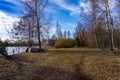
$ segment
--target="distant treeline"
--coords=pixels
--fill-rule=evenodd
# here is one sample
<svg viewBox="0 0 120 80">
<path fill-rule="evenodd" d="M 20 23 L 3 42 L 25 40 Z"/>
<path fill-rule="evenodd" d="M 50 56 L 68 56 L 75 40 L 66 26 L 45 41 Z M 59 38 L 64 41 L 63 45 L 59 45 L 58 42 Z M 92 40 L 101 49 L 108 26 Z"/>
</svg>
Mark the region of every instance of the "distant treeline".
<svg viewBox="0 0 120 80">
<path fill-rule="evenodd" d="M 14 42 L 9 42 L 5 41 L 4 43 L 8 46 L 15 46 L 13 47 L 18 46 L 16 47 L 21 46 L 28 46 L 29 44 L 29 43 L 24 41 L 20 42 L 16 42 L 12 43 Z M 35 43 L 30 44 L 36 46 L 39 44 Z"/>
</svg>

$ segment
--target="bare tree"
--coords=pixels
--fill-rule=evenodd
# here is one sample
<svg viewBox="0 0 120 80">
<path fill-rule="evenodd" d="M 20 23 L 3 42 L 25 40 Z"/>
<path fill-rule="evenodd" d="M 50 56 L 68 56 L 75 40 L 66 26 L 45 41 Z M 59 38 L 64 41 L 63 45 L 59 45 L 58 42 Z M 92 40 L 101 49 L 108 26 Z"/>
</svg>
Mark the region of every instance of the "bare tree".
<svg viewBox="0 0 120 80">
<path fill-rule="evenodd" d="M 97 33 L 97 26 L 98 28 L 99 24 L 104 23 L 104 15 L 103 11 L 100 7 L 99 5 L 99 1 L 93 0 L 89 0 L 90 4 L 90 11 L 89 15 L 90 21 L 89 22 L 91 31 L 94 38 L 95 44 L 96 44 L 96 48 L 99 48 L 99 41 L 98 40 L 99 36 L 97 35 L 98 31 Z"/>
<path fill-rule="evenodd" d="M 110 0 L 87 0 L 85 1 L 89 1 L 90 5 L 89 12 L 87 13 L 85 13 L 84 8 L 81 7 L 80 20 L 82 19 L 81 23 L 83 24 L 79 26 L 85 26 L 87 30 L 86 30 L 88 34 L 87 36 L 88 40 L 88 43 L 91 45 L 95 45 L 90 47 L 104 48 L 109 46 L 111 47 L 111 51 L 113 51 L 115 48 L 115 46 L 119 46 L 120 41 L 119 34 L 119 28 L 120 30 L 119 25 L 120 20 L 119 17 L 120 15 L 119 10 L 120 4 L 120 0 L 115 0 L 116 2 L 114 3 L 116 3 L 113 7 L 113 3 L 112 5 L 110 4 L 114 1 Z M 77 28 L 76 31 L 78 30 Z M 117 8 L 116 6 L 117 4 Z"/>
<path fill-rule="evenodd" d="M 83 47 L 85 47 L 87 44 L 87 31 L 85 26 L 83 25 L 85 24 L 78 23 L 77 28 L 76 26 L 75 34 L 78 39 L 79 37 L 80 43 L 79 45 Z"/>
<path fill-rule="evenodd" d="M 102 0 L 103 5 L 105 9 L 106 19 L 106 25 L 108 29 L 109 35 L 110 44 L 111 48 L 111 51 L 113 51 L 115 47 L 114 46 L 114 42 L 113 29 L 113 19 L 111 14 L 110 3 L 109 5 L 109 0 Z"/>
<path fill-rule="evenodd" d="M 45 16 L 44 11 L 46 6 L 48 2 L 48 0 L 26 0 L 22 2 L 25 8 L 25 10 L 27 13 L 28 14 L 32 14 L 30 15 L 34 16 L 36 31 L 37 31 L 37 35 L 38 41 L 39 49 L 41 49 L 41 40 L 42 28 L 45 26 L 42 26 L 47 24 L 45 24 L 46 22 L 44 20 Z"/>
<path fill-rule="evenodd" d="M 99 4 L 99 1 L 93 0 L 87 0 L 90 4 L 89 5 L 90 9 L 89 7 L 89 12 L 87 13 L 83 10 L 85 9 L 81 7 L 81 10 L 80 17 L 83 21 L 84 22 L 80 22 L 83 24 L 84 24 L 84 25 L 87 29 L 89 32 L 89 38 L 92 38 L 88 40 L 90 40 L 94 41 L 94 45 L 93 46 L 97 48 L 99 48 L 99 41 L 98 40 L 99 36 L 97 35 L 98 31 L 97 33 L 97 28 L 99 24 L 104 22 L 103 19 L 104 21 L 104 17 L 102 9 L 100 8 L 98 4 Z"/>
<path fill-rule="evenodd" d="M 58 21 L 56 24 L 56 31 L 57 39 L 62 39 L 63 35 L 62 34 L 61 27 Z"/>
<path fill-rule="evenodd" d="M 97 9 L 96 11 L 97 6 L 97 2 L 94 0 L 90 0 L 91 4 L 91 8 L 92 20 L 92 27 L 95 40 L 96 46 L 98 49 L 99 45 L 98 47 L 98 42 L 96 33 L 97 21 Z"/>
<path fill-rule="evenodd" d="M 33 38 L 35 35 L 36 37 L 35 32 L 34 21 L 34 17 L 30 17 L 30 15 L 25 15 L 27 16 L 23 16 L 19 22 L 16 22 L 13 28 L 14 32 L 14 34 L 19 36 L 20 38 L 24 40 L 28 40 L 28 46 L 31 47 L 32 46 Z"/>
</svg>

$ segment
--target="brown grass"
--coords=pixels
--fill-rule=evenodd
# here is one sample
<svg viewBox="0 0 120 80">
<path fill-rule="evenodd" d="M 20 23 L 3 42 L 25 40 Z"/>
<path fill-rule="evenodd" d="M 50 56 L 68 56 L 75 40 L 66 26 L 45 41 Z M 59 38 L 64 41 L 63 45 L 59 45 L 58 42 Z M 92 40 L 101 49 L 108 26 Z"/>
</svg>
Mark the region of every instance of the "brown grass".
<svg viewBox="0 0 120 80">
<path fill-rule="evenodd" d="M 105 51 L 88 49 L 52 49 L 45 53 L 33 53 L 29 54 L 27 53 L 23 53 L 11 56 L 13 57 L 13 58 L 9 60 L 3 59 L 5 58 L 0 58 L 0 80 L 120 80 L 120 56 L 118 55 L 111 55 L 109 51 Z"/>
</svg>

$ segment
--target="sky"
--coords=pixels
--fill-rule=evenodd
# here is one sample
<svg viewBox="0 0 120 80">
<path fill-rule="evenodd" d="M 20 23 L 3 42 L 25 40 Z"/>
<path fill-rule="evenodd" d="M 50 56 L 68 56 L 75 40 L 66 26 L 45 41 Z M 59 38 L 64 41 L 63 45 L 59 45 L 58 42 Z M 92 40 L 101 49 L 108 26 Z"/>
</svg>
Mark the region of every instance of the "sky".
<svg viewBox="0 0 120 80">
<path fill-rule="evenodd" d="M 58 21 L 61 26 L 62 31 L 66 30 L 70 30 L 72 35 L 72 33 L 73 33 L 77 24 L 77 23 L 79 20 L 80 6 L 82 6 L 86 7 L 86 4 L 88 3 L 84 3 L 80 0 L 50 0 L 48 6 L 46 7 L 46 11 L 50 14 L 51 14 L 53 19 L 52 24 L 50 28 L 50 35 L 55 34 L 56 25 L 56 21 L 57 23 Z M 8 32 L 9 32 L 9 31 L 12 27 L 14 23 L 14 22 L 19 21 L 20 17 L 22 13 L 22 8 L 19 2 L 21 0 L 0 0 L 0 36 L 3 40 L 8 39 L 9 39 L 10 35 Z"/>
<path fill-rule="evenodd" d="M 75 26 L 76 28 L 77 24 L 80 20 L 79 16 L 81 11 L 81 8 L 79 7 L 83 7 L 85 12 L 89 12 L 89 2 L 83 2 L 86 0 L 49 0 L 49 3 L 47 7 L 46 8 L 46 12 L 47 12 L 52 15 L 53 20 L 52 23 L 51 27 L 50 28 L 50 35 L 55 34 L 56 25 L 55 27 L 56 22 L 60 22 L 59 23 L 61 26 L 62 31 L 66 30 L 70 30 L 71 31 L 71 35 L 75 30 Z M 22 7 L 19 2 L 21 0 L 0 0 L 0 36 L 2 39 L 3 40 L 8 39 L 10 38 L 10 34 L 8 33 L 9 31 L 12 27 L 14 23 L 14 22 L 19 21 L 20 18 L 22 14 Z"/>
</svg>

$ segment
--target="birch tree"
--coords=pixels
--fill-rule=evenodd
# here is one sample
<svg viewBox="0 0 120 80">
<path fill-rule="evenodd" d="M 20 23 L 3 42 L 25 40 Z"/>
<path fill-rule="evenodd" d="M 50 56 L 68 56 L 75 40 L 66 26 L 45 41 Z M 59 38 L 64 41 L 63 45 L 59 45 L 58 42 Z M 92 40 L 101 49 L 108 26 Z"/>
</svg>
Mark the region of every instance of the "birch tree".
<svg viewBox="0 0 120 80">
<path fill-rule="evenodd" d="M 110 3 L 109 1 L 111 0 L 101 0 L 101 1 L 103 5 L 106 18 L 106 25 L 108 29 L 109 37 L 109 38 L 110 43 L 111 51 L 113 51 L 115 47 L 114 46 L 114 42 L 113 29 L 113 19 L 111 14 L 111 10 L 109 2 Z"/>
<path fill-rule="evenodd" d="M 22 2 L 25 8 L 25 10 L 27 13 L 25 14 L 31 14 L 33 17 L 34 15 L 35 23 L 34 27 L 36 27 L 37 37 L 38 41 L 39 49 L 41 49 L 41 39 L 42 29 L 44 26 L 45 25 L 48 23 L 44 20 L 45 18 L 45 13 L 44 15 L 46 4 L 47 6 L 48 0 L 26 0 Z"/>
</svg>

